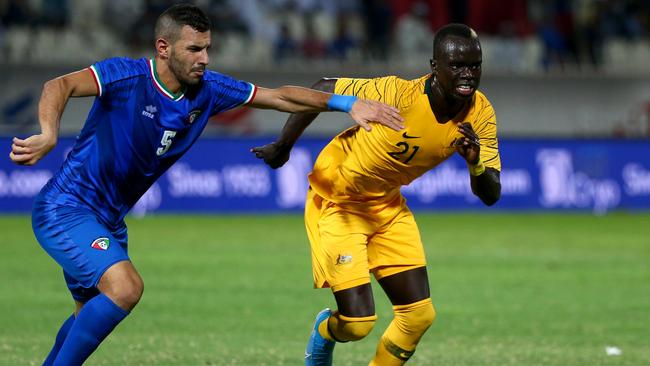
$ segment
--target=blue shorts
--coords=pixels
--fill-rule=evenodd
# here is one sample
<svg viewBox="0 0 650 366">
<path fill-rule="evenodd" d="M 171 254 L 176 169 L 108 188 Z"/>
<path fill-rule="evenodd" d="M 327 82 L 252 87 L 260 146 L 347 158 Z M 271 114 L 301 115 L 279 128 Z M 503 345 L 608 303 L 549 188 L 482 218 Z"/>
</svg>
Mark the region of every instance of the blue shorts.
<svg viewBox="0 0 650 366">
<path fill-rule="evenodd" d="M 127 229 L 124 223 L 110 229 L 98 219 L 97 215 L 87 208 L 60 205 L 46 202 L 38 197 L 34 204 L 32 214 L 32 226 L 37 240 L 47 253 L 63 268 L 65 280 L 74 300 L 85 303 L 99 293 L 96 287 L 103 273 L 111 266 L 120 261 L 129 260 L 127 246 Z"/>
</svg>

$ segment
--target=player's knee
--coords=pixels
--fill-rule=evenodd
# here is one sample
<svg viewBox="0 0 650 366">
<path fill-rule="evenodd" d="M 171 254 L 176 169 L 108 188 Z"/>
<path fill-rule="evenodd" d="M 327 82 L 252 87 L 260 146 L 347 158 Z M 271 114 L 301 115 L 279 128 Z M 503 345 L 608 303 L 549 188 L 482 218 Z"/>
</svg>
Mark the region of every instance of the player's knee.
<svg viewBox="0 0 650 366">
<path fill-rule="evenodd" d="M 144 284 L 141 278 L 138 276 L 120 282 L 115 284 L 105 292 L 108 297 L 120 307 L 128 311 L 134 308 L 137 304 L 142 296 L 144 289 Z"/>
<path fill-rule="evenodd" d="M 416 321 L 423 329 L 424 332 L 432 325 L 434 321 L 436 316 L 436 312 L 433 305 L 430 301 L 428 304 L 420 308 L 416 312 Z"/>
<path fill-rule="evenodd" d="M 395 318 L 398 323 L 398 325 L 405 333 L 422 334 L 431 326 L 435 319 L 436 313 L 433 305 L 430 299 L 426 299 L 412 304 L 404 305 L 395 307 Z"/>
<path fill-rule="evenodd" d="M 144 290 L 144 284 L 141 277 L 130 262 L 126 261 L 122 261 L 110 267 L 101 278 L 98 285 L 99 290 L 111 299 L 118 306 L 128 311 L 135 307 L 142 295 Z"/>
<path fill-rule="evenodd" d="M 125 294 L 126 299 L 131 305 L 133 308 L 138 303 L 141 298 L 144 291 L 144 284 L 141 278 L 137 276 L 138 277 L 132 278 L 126 289 Z"/>
<path fill-rule="evenodd" d="M 365 338 L 372 330 L 375 324 L 375 320 L 367 320 L 365 321 L 355 321 L 348 324 L 347 331 L 347 340 L 352 341 L 356 341 Z"/>
<path fill-rule="evenodd" d="M 334 329 L 332 330 L 336 339 L 343 342 L 360 340 L 366 337 L 372 330 L 375 324 L 377 317 L 376 315 L 365 317 L 348 317 L 338 314 L 338 322 Z"/>
<path fill-rule="evenodd" d="M 127 307 L 131 308 L 135 307 L 141 298 L 143 293 L 144 289 L 143 285 L 130 284 L 130 285 L 124 288 L 121 292 L 120 296 L 121 300 Z"/>
</svg>

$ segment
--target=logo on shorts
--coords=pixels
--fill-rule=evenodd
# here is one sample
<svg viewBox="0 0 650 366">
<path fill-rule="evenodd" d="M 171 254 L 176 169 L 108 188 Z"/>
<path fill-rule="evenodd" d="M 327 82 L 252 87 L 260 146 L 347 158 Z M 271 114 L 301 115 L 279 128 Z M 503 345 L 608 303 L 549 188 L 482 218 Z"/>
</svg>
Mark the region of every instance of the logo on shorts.
<svg viewBox="0 0 650 366">
<path fill-rule="evenodd" d="M 339 265 L 347 264 L 352 263 L 352 255 L 348 254 L 339 254 L 337 258 L 336 264 Z"/>
<path fill-rule="evenodd" d="M 91 247 L 95 249 L 104 251 L 108 249 L 109 247 L 109 238 L 103 237 L 97 239 L 92 242 Z"/>
</svg>

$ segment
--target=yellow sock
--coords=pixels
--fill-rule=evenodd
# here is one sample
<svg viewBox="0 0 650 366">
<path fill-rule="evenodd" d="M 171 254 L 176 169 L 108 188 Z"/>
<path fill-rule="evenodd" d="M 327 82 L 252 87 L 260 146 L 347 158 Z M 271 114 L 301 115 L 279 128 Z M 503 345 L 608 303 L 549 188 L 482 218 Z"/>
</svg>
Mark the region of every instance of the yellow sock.
<svg viewBox="0 0 650 366">
<path fill-rule="evenodd" d="M 325 321 L 323 321 L 319 324 L 318 329 L 319 334 L 324 338 L 330 341 L 335 341 L 330 332 L 328 327 L 329 319 L 335 314 L 333 314 Z"/>
<path fill-rule="evenodd" d="M 414 352 L 416 347 L 422 336 L 432 323 L 435 317 L 435 312 L 430 298 L 407 305 L 394 306 L 394 318 L 382 336 L 378 345 L 375 357 L 371 362 L 369 366 L 400 366 L 404 365 Z"/>
<path fill-rule="evenodd" d="M 403 366 L 415 351 L 407 351 L 394 344 L 384 335 L 380 339 L 375 356 L 368 366 Z"/>
</svg>

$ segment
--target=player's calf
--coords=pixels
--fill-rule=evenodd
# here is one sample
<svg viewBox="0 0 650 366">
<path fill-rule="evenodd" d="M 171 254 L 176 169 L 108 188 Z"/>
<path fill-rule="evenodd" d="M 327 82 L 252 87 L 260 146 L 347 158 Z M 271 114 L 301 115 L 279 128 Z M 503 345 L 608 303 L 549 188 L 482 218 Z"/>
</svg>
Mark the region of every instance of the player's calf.
<svg viewBox="0 0 650 366">
<path fill-rule="evenodd" d="M 99 345 L 129 313 L 123 309 L 112 301 L 105 294 L 100 293 L 85 304 L 74 321 L 65 340 L 62 345 L 53 363 L 53 366 L 78 366 L 83 364 L 86 359 L 90 356 Z"/>
</svg>

